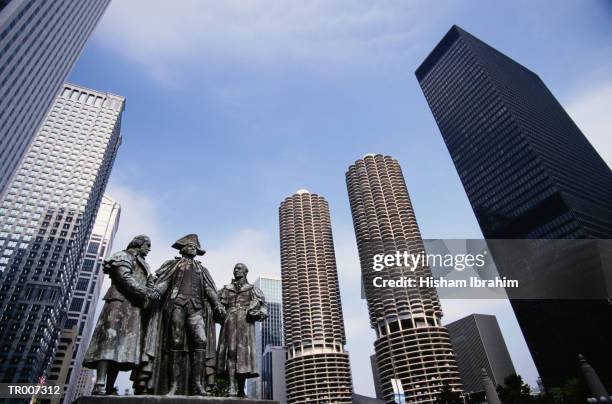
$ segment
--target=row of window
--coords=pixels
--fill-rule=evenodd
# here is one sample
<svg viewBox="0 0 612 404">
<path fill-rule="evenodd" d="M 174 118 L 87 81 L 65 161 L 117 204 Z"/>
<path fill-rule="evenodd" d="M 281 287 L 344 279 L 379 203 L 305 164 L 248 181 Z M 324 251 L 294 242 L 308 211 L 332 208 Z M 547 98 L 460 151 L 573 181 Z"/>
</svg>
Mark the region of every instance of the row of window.
<svg viewBox="0 0 612 404">
<path fill-rule="evenodd" d="M 123 102 L 118 99 L 112 98 L 108 98 L 93 94 L 77 89 L 65 88 L 62 94 L 62 97 L 68 100 L 92 106 L 99 108 L 108 108 L 116 110 L 120 110 Z"/>
</svg>

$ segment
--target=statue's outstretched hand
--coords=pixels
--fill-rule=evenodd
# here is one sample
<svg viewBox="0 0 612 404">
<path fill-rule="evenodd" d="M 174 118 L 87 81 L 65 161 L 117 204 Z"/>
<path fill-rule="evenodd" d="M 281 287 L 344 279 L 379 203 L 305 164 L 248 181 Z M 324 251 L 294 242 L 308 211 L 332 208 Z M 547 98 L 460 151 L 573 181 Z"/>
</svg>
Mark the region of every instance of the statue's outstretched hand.
<svg viewBox="0 0 612 404">
<path fill-rule="evenodd" d="M 223 305 L 219 305 L 217 308 L 217 316 L 220 323 L 224 322 L 227 316 L 227 312 L 224 306 Z"/>
</svg>

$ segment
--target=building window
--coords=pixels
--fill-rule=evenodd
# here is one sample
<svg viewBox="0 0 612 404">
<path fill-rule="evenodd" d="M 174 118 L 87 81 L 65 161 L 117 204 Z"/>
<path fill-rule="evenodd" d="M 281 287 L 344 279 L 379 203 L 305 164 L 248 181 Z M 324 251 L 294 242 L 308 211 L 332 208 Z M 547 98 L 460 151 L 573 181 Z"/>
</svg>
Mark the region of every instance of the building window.
<svg viewBox="0 0 612 404">
<path fill-rule="evenodd" d="M 70 319 L 67 319 L 65 324 L 65 328 L 69 329 L 74 327 L 76 326 L 78 321 L 75 319 L 74 319 L 68 318 Z M 82 303 L 82 298 L 81 301 Z"/>
<path fill-rule="evenodd" d="M 83 261 L 82 270 L 90 273 L 93 269 L 95 261 L 90 259 L 86 259 Z"/>
<path fill-rule="evenodd" d="M 83 298 L 74 298 L 71 303 L 70 310 L 71 311 L 80 311 L 82 307 L 84 300 Z"/>
<path fill-rule="evenodd" d="M 80 291 L 84 291 L 87 290 L 88 282 L 89 284 L 89 279 L 85 278 L 79 278 L 78 282 L 77 283 L 76 289 Z"/>
<path fill-rule="evenodd" d="M 96 254 L 98 251 L 99 247 L 99 243 L 91 242 L 90 242 L 88 247 L 87 252 L 91 254 Z"/>
</svg>

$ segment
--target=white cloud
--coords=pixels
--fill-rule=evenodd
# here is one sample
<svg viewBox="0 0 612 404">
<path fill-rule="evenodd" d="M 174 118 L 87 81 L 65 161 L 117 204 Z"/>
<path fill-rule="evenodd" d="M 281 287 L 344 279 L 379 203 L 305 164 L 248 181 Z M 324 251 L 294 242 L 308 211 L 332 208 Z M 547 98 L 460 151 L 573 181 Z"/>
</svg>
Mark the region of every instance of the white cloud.
<svg viewBox="0 0 612 404">
<path fill-rule="evenodd" d="M 233 266 L 238 262 L 244 262 L 249 268 L 249 278 L 252 282 L 261 274 L 280 276 L 280 260 L 276 238 L 264 231 L 253 229 L 240 229 L 226 238 L 217 240 L 200 240 L 207 252 L 204 256 L 199 258 L 210 271 L 218 286 L 227 283 L 231 280 Z M 114 242 L 113 251 L 118 251 L 125 248 L 131 239 L 138 234 L 146 234 L 152 239 L 152 249 L 146 259 L 153 271 L 157 270 L 163 262 L 176 256 L 178 252 L 170 246 L 176 241 L 177 235 L 169 232 L 162 226 L 158 218 L 162 209 L 151 195 L 120 185 L 112 185 L 107 193 L 122 206 L 118 231 Z M 109 280 L 105 278 L 104 292 L 107 288 Z"/>
<path fill-rule="evenodd" d="M 385 50 L 392 48 L 399 52 L 412 48 L 415 31 L 421 28 L 423 21 L 418 19 L 415 8 L 429 6 L 425 3 L 397 1 L 384 2 L 324 0 L 263 2 L 252 0 L 235 0 L 217 1 L 185 0 L 177 2 L 142 0 L 115 0 L 109 8 L 95 36 L 98 43 L 143 66 L 152 77 L 164 81 L 177 79 L 176 68 L 184 63 L 196 61 L 207 65 L 217 60 L 233 63 L 246 63 L 250 66 L 293 63 L 326 62 L 327 68 L 343 61 L 358 59 L 376 61 Z"/>
<path fill-rule="evenodd" d="M 264 231 L 253 229 L 242 229 L 223 240 L 215 240 L 209 244 L 208 253 L 203 257 L 204 264 L 209 270 L 216 283 L 218 288 L 230 282 L 233 276 L 233 268 L 236 263 L 241 262 L 247 265 L 249 269 L 249 282 L 253 283 L 259 275 L 270 275 L 280 278 L 280 258 L 277 238 Z"/>
<path fill-rule="evenodd" d="M 567 108 L 568 113 L 574 120 L 591 143 L 606 162 L 608 166 L 612 166 L 612 115 L 609 108 L 612 104 L 612 80 L 601 84 L 597 87 L 578 95 L 574 100 L 570 102 Z"/>
<path fill-rule="evenodd" d="M 135 235 L 144 234 L 150 237 L 152 241 L 152 250 L 146 260 L 150 262 L 152 267 L 158 266 L 165 259 L 172 258 L 170 246 L 174 240 L 166 234 L 158 220 L 159 209 L 154 199 L 147 195 L 125 186 L 119 185 L 109 187 L 108 194 L 121 205 L 121 212 L 118 231 L 114 243 L 114 250 L 123 250 Z"/>
<path fill-rule="evenodd" d="M 170 238 L 165 234 L 158 221 L 157 216 L 158 208 L 155 203 L 154 199 L 145 194 L 139 192 L 122 185 L 113 185 L 109 187 L 107 194 L 114 200 L 121 205 L 121 210 L 118 229 L 112 247 L 112 252 L 125 249 L 134 236 L 144 234 L 150 237 L 152 241 L 152 249 L 147 259 L 152 269 L 156 268 L 166 259 L 172 257 L 169 246 L 171 245 Z M 100 299 L 103 297 L 110 285 L 110 280 L 108 276 L 104 276 L 103 286 L 101 290 Z M 97 317 L 102 307 L 103 302 L 100 300 L 98 304 L 95 316 Z"/>
</svg>

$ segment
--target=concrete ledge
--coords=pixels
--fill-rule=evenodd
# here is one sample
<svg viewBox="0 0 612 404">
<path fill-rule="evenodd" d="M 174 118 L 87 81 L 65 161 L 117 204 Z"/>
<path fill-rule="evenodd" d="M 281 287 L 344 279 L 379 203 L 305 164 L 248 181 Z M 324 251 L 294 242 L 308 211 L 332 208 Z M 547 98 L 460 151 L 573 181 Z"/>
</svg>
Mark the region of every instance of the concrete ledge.
<svg viewBox="0 0 612 404">
<path fill-rule="evenodd" d="M 267 400 L 257 400 L 245 398 L 208 397 L 194 396 L 165 396 L 143 395 L 133 395 L 131 396 L 83 396 L 72 402 L 75 404 L 144 404 L 152 403 L 161 404 L 234 404 L 279 404 L 279 401 Z"/>
</svg>

